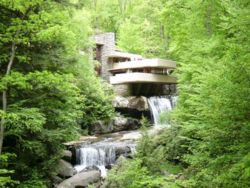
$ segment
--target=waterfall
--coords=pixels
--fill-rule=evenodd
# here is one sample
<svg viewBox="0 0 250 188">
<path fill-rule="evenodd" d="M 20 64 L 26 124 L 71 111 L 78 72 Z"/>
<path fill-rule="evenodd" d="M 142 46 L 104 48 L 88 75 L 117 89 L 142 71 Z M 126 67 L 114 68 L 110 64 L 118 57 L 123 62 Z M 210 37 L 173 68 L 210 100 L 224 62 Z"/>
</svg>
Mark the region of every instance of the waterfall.
<svg viewBox="0 0 250 188">
<path fill-rule="evenodd" d="M 119 143 L 113 143 L 104 141 L 102 142 L 84 146 L 81 147 L 76 150 L 76 155 L 77 165 L 74 167 L 78 173 L 85 169 L 93 168 L 97 167 L 100 171 L 102 177 L 106 177 L 107 172 L 106 171 L 106 167 L 110 165 L 114 164 L 117 158 L 116 149 L 122 146 L 124 146 L 124 142 L 123 144 Z M 126 145 L 130 150 L 131 154 L 132 152 L 132 155 L 135 149 L 134 144 L 130 144 Z"/>
<path fill-rule="evenodd" d="M 155 125 L 159 125 L 160 123 L 160 114 L 163 112 L 168 112 L 172 110 L 176 105 L 177 100 L 177 96 L 169 96 L 171 97 L 163 96 L 159 97 L 157 96 L 153 96 L 148 99 L 148 101 L 152 116 L 153 120 L 153 122 Z"/>
<path fill-rule="evenodd" d="M 170 98 L 171 100 L 172 108 L 176 107 L 178 98 L 178 96 L 171 96 Z"/>
</svg>

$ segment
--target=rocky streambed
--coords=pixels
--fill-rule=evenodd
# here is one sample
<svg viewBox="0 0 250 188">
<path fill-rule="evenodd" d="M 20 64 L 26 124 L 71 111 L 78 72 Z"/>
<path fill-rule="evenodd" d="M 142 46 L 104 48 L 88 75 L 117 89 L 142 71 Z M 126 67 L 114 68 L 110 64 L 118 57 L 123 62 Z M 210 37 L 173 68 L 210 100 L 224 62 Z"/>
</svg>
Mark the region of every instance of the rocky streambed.
<svg viewBox="0 0 250 188">
<path fill-rule="evenodd" d="M 79 140 L 66 143 L 64 143 L 66 149 L 63 156 L 58 165 L 58 175 L 54 177 L 55 187 L 60 188 L 79 188 L 88 187 L 88 185 L 94 185 L 95 188 L 104 187 L 103 182 L 107 174 L 107 172 L 123 158 L 132 158 L 136 150 L 136 144 L 141 135 L 140 131 L 138 130 L 141 126 L 139 119 L 143 116 L 150 118 L 150 109 L 153 122 L 157 122 L 160 113 L 165 110 L 169 111 L 175 106 L 173 98 L 167 97 L 155 97 L 150 100 L 145 97 L 130 97 L 126 98 L 122 97 L 116 97 L 113 103 L 113 105 L 118 113 L 119 112 L 118 116 L 107 122 L 103 121 L 99 121 L 92 125 L 88 132 L 94 136 L 82 136 Z M 151 135 L 157 134 L 163 128 L 169 127 L 165 125 L 163 126 L 156 125 L 147 131 Z"/>
<path fill-rule="evenodd" d="M 58 167 L 58 174 L 55 178 L 55 187 L 59 188 L 63 188 L 86 187 L 90 184 L 94 184 L 96 188 L 102 186 L 102 180 L 105 179 L 108 170 L 112 168 L 112 166 L 116 164 L 120 157 L 132 157 L 135 152 L 136 142 L 141 136 L 140 132 L 137 130 L 133 131 L 125 131 L 97 136 L 84 136 L 79 139 L 81 140 L 64 143 L 67 149 L 64 152 L 64 156 L 60 161 Z"/>
</svg>

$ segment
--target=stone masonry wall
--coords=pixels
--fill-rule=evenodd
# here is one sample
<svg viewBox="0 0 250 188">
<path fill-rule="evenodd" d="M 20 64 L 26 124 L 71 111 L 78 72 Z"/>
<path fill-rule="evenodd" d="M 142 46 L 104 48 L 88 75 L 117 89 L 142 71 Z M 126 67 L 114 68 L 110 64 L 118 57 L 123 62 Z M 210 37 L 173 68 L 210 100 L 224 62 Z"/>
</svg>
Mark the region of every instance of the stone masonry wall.
<svg viewBox="0 0 250 188">
<path fill-rule="evenodd" d="M 95 34 L 95 38 L 96 44 L 100 44 L 102 45 L 101 60 L 101 77 L 109 82 L 109 78 L 111 74 L 109 73 L 108 69 L 112 68 L 110 63 L 108 63 L 108 55 L 115 51 L 115 37 L 114 33 L 104 33 L 96 35 Z"/>
<path fill-rule="evenodd" d="M 114 91 L 117 95 L 127 97 L 127 96 L 131 96 L 131 88 L 129 84 L 121 84 L 119 85 L 113 85 Z"/>
</svg>

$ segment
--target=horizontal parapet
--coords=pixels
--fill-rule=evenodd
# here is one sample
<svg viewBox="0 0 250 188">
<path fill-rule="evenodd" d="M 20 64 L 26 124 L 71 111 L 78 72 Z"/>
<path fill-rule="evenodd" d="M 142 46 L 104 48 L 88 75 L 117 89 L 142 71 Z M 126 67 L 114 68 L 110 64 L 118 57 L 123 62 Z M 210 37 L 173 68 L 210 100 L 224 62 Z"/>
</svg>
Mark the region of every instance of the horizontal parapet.
<svg viewBox="0 0 250 188">
<path fill-rule="evenodd" d="M 129 58 L 133 60 L 134 59 L 142 59 L 142 56 L 141 55 L 125 52 L 117 51 L 113 51 L 107 56 L 110 58 Z"/>
<path fill-rule="evenodd" d="M 115 76 L 111 76 L 110 79 L 110 83 L 114 85 L 117 84 L 134 83 L 154 83 L 169 84 L 173 84 L 177 83 L 177 81 L 176 77 L 171 76 L 167 75 L 163 75 L 148 73 L 139 73 L 135 72 L 137 73 L 126 73 L 116 74 Z"/>
<path fill-rule="evenodd" d="M 155 68 L 170 69 L 174 69 L 176 68 L 176 64 L 175 62 L 170 60 L 156 59 L 144 59 L 142 60 L 130 61 L 124 62 L 114 63 L 112 69 L 108 70 L 111 72 L 115 72 L 121 70 L 135 69 L 146 68 Z"/>
</svg>

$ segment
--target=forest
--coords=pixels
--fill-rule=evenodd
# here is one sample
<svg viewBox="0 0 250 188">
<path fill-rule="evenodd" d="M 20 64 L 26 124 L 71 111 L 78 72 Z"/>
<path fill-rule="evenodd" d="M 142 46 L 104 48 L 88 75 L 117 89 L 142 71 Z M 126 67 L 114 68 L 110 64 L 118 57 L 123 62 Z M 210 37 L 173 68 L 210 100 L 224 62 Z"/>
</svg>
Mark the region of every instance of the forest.
<svg viewBox="0 0 250 188">
<path fill-rule="evenodd" d="M 0 0 L 0 102 L 0 187 L 35 188 L 50 188 L 54 186 L 53 178 L 57 173 L 56 168 L 65 148 L 63 144 L 89 134 L 89 129 L 92 124 L 100 120 L 111 120 L 116 113 L 112 103 L 115 94 L 110 84 L 99 77 L 94 70 L 100 64 L 92 58 L 94 45 L 92 38 L 95 33 L 115 32 L 117 48 L 125 51 L 142 55 L 149 58 L 159 58 L 170 59 L 176 62 L 177 68 L 174 74 L 178 80 L 178 100 L 176 108 L 169 114 L 161 114 L 161 120 L 170 122 L 171 126 L 152 137 L 146 130 L 148 122 L 143 119 L 142 136 L 138 142 L 135 156 L 110 170 L 104 184 L 107 188 L 250 188 L 250 26 L 250 0 L 80 0 Z M 95 187 L 89 184 L 89 188 Z"/>
</svg>

